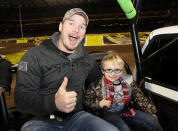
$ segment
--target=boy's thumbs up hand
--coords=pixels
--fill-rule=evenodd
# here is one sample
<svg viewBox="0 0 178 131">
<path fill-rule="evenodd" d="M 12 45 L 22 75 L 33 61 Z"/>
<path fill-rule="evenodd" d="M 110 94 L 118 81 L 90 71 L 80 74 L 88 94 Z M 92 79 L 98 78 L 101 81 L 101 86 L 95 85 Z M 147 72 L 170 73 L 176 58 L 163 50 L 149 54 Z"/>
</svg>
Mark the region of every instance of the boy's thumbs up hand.
<svg viewBox="0 0 178 131">
<path fill-rule="evenodd" d="M 68 78 L 66 77 L 64 77 L 64 80 L 58 90 L 55 95 L 55 103 L 58 110 L 62 112 L 68 113 L 74 110 L 76 104 L 77 98 L 77 93 L 74 91 L 69 91 L 69 93 L 66 89 L 68 82 Z"/>
</svg>

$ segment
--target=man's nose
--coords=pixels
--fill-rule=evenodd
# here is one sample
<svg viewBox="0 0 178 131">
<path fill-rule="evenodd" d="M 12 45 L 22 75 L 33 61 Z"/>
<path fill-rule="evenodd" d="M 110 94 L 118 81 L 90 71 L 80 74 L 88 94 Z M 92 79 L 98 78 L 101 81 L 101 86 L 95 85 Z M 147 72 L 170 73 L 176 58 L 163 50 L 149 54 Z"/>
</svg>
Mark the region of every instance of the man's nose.
<svg viewBox="0 0 178 131">
<path fill-rule="evenodd" d="M 75 32 L 79 32 L 79 27 L 77 26 L 75 26 L 74 29 Z"/>
</svg>

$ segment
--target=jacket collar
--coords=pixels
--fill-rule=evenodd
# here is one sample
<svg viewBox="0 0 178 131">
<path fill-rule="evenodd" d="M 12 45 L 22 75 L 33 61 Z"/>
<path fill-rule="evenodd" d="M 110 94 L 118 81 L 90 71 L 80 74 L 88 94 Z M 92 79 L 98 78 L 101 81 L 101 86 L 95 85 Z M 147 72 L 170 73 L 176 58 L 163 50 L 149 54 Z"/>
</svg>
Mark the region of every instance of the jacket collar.
<svg viewBox="0 0 178 131">
<path fill-rule="evenodd" d="M 69 59 L 74 59 L 79 58 L 83 56 L 85 52 L 84 46 L 84 42 L 81 42 L 78 46 L 75 52 L 68 56 Z M 61 32 L 57 32 L 53 33 L 53 35 L 51 37 L 52 43 L 58 48 L 57 44 L 59 39 L 60 33 Z"/>
</svg>

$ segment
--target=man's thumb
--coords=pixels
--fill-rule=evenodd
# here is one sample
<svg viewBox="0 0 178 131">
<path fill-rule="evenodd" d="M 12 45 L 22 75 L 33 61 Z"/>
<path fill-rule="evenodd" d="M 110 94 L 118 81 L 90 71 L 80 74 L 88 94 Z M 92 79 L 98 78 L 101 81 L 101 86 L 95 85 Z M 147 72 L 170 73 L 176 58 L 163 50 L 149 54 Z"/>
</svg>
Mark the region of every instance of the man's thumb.
<svg viewBox="0 0 178 131">
<path fill-rule="evenodd" d="M 66 91 L 66 89 L 68 82 L 68 78 L 66 77 L 64 77 L 64 79 L 60 87 L 61 88 Z"/>
</svg>

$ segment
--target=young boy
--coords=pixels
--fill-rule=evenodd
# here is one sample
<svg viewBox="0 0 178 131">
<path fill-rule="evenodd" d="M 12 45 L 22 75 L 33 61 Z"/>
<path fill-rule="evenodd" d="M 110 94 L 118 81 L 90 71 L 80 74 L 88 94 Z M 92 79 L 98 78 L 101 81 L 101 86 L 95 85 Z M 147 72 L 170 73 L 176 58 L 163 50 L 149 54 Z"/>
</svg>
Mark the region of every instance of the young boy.
<svg viewBox="0 0 178 131">
<path fill-rule="evenodd" d="M 101 109 L 105 107 L 107 107 L 107 115 L 105 115 L 104 119 L 116 126 L 120 131 L 131 131 L 131 129 L 128 125 L 138 125 L 143 127 L 150 131 L 162 131 L 162 129 L 158 121 L 151 115 L 149 114 L 153 114 L 156 112 L 156 108 L 147 100 L 144 100 L 144 97 L 140 90 L 135 85 L 132 79 L 131 80 L 132 77 L 126 74 L 125 75 L 123 74 L 124 62 L 119 56 L 116 52 L 110 51 L 108 51 L 108 55 L 105 56 L 102 61 L 101 64 L 103 76 L 100 80 L 93 83 L 89 86 L 87 92 L 86 91 L 85 103 L 86 107 L 91 109 L 95 111 L 96 110 Z M 138 97 L 134 99 L 141 107 L 144 111 L 136 110 L 135 109 L 131 107 L 131 103 L 133 103 L 131 100 L 131 95 L 132 93 L 132 97 Z M 142 104 L 138 102 L 142 101 L 146 102 L 143 108 Z M 145 113 L 148 112 L 150 113 Z"/>
</svg>

